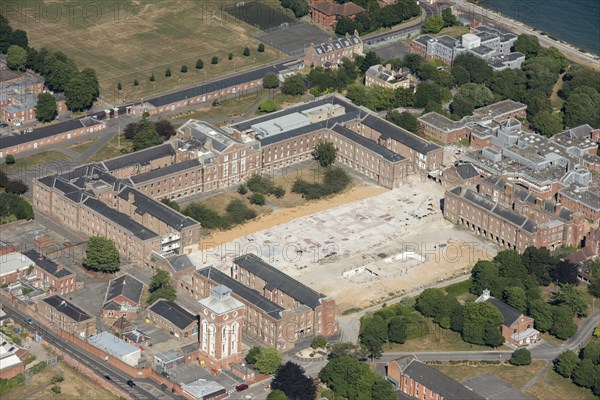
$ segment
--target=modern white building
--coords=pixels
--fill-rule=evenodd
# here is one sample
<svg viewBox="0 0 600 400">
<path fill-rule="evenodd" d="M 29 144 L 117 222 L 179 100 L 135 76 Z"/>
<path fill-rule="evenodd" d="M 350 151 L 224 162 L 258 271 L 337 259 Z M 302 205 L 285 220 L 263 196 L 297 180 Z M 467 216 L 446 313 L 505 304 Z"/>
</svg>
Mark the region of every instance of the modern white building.
<svg viewBox="0 0 600 400">
<path fill-rule="evenodd" d="M 124 341 L 121 339 L 106 331 L 104 331 L 97 334 L 90 336 L 87 340 L 89 343 L 110 355 L 120 360 L 133 367 L 136 367 L 141 357 L 141 349 Z"/>
</svg>

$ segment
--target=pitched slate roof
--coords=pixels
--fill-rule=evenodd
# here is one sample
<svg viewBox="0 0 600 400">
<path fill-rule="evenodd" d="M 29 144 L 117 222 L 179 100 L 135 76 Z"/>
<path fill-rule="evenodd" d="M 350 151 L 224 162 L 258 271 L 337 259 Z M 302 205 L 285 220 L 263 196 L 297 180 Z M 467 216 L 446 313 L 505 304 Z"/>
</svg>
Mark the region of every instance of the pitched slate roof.
<svg viewBox="0 0 600 400">
<path fill-rule="evenodd" d="M 167 176 L 188 169 L 202 166 L 198 159 L 193 159 L 191 160 L 185 161 L 173 164 L 166 167 L 158 168 L 148 172 L 137 175 L 131 177 L 132 182 L 136 183 L 140 183 L 148 181 L 154 179 Z"/>
<path fill-rule="evenodd" d="M 167 300 L 159 299 L 149 307 L 151 311 L 162 317 L 173 325 L 180 329 L 184 329 L 188 327 L 193 323 L 197 321 L 196 316 L 183 308 L 176 303 Z"/>
<path fill-rule="evenodd" d="M 244 285 L 233 278 L 213 267 L 207 267 L 196 271 L 196 273 L 217 283 L 218 284 L 226 286 L 232 290 L 233 294 L 241 298 L 245 301 L 255 306 L 271 317 L 278 320 L 282 318 L 281 313 L 285 310 L 281 306 L 262 296 L 259 292 Z"/>
<path fill-rule="evenodd" d="M 335 3 L 327 1 L 322 1 L 311 6 L 312 8 L 329 16 L 343 16 L 347 17 L 361 13 L 366 10 L 353 2 L 349 2 L 342 4 Z"/>
<path fill-rule="evenodd" d="M 125 230 L 142 240 L 146 240 L 154 238 L 158 236 L 156 233 L 146 228 L 142 225 L 129 217 L 127 215 L 109 207 L 98 199 L 88 198 L 82 203 L 97 213 L 109 219 L 120 226 Z"/>
<path fill-rule="evenodd" d="M 110 281 L 107 290 L 105 302 L 108 302 L 121 295 L 130 300 L 136 303 L 139 303 L 143 290 L 143 283 L 139 280 L 129 274 L 125 274 Z"/>
<path fill-rule="evenodd" d="M 163 144 L 139 151 L 105 161 L 104 164 L 109 171 L 112 171 L 138 164 L 143 165 L 149 164 L 151 161 L 168 155 L 175 156 L 176 152 L 172 145 L 168 143 Z"/>
<path fill-rule="evenodd" d="M 483 397 L 468 389 L 464 386 L 436 369 L 418 360 L 414 359 L 402 370 L 403 375 L 407 375 L 412 379 L 448 400 L 483 400 Z"/>
<path fill-rule="evenodd" d="M 456 171 L 459 177 L 463 180 L 465 180 L 478 176 L 479 174 L 473 166 L 473 165 L 469 163 L 467 164 L 461 164 L 457 166 L 456 167 Z"/>
<path fill-rule="evenodd" d="M 34 129 L 32 133 L 20 135 L 3 137 L 0 140 L 0 149 L 3 149 L 47 138 L 61 133 L 65 133 L 92 125 L 100 124 L 102 123 L 87 117 L 77 119 L 75 120 L 71 120 Z"/>
<path fill-rule="evenodd" d="M 187 254 L 179 254 L 177 255 L 173 255 L 165 258 L 167 262 L 175 272 L 177 272 L 192 268 L 194 267 L 194 265 L 190 258 Z"/>
<path fill-rule="evenodd" d="M 381 134 L 381 138 L 385 140 L 391 138 L 422 154 L 427 154 L 427 153 L 441 148 L 438 145 L 420 138 L 417 136 L 397 126 L 374 115 L 369 115 L 361 121 L 363 124 L 373 129 Z"/>
<path fill-rule="evenodd" d="M 70 318 L 75 321 L 78 322 L 84 321 L 93 318 L 80 308 L 65 300 L 61 297 L 57 295 L 53 295 L 42 300 L 53 308 L 69 317 Z"/>
<path fill-rule="evenodd" d="M 509 305 L 493 297 L 489 297 L 486 302 L 490 303 L 496 307 L 501 313 L 504 319 L 503 324 L 509 327 L 523 314 L 520 311 Z"/>
<path fill-rule="evenodd" d="M 56 263 L 51 260 L 44 257 L 40 255 L 37 251 L 33 250 L 29 250 L 22 253 L 30 259 L 40 268 L 46 272 L 58 278 L 60 278 L 74 274 L 69 270 L 60 266 Z"/>
<path fill-rule="evenodd" d="M 356 144 L 364 147 L 372 151 L 381 156 L 385 159 L 392 162 L 396 162 L 401 161 L 405 159 L 404 157 L 386 148 L 367 138 L 362 136 L 351 130 L 341 125 L 337 124 L 332 128 L 332 130 L 345 137 L 351 140 Z"/>
<path fill-rule="evenodd" d="M 187 227 L 198 224 L 194 220 L 181 214 L 164 204 L 151 198 L 135 188 L 126 187 L 122 190 L 121 190 L 118 196 L 124 199 L 127 199 L 131 193 L 134 197 L 133 204 L 136 208 L 135 213 L 143 216 L 148 213 L 157 219 L 163 222 L 167 225 L 179 231 Z"/>
<path fill-rule="evenodd" d="M 233 263 L 259 277 L 266 282 L 265 288 L 270 291 L 277 289 L 285 293 L 299 302 L 315 310 L 321 303 L 321 299 L 326 297 L 325 295 L 317 292 L 287 275 L 265 262 L 260 258 L 253 254 L 247 254 L 234 259 Z"/>
</svg>

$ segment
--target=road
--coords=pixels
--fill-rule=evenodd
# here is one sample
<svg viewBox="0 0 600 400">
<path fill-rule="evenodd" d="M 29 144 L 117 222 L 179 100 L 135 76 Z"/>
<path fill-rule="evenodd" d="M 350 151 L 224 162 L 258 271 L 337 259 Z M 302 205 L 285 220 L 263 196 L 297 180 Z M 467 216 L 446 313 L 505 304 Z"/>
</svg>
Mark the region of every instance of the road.
<svg viewBox="0 0 600 400">
<path fill-rule="evenodd" d="M 522 23 L 504 16 L 496 12 L 492 11 L 471 3 L 465 0 L 457 0 L 456 2 L 463 11 L 473 16 L 477 15 L 492 20 L 497 24 L 502 24 L 509 30 L 516 34 L 524 33 L 536 36 L 543 48 L 553 46 L 557 48 L 569 59 L 575 62 L 591 65 L 596 68 L 600 68 L 600 61 L 597 56 L 580 51 L 572 45 L 551 39 L 530 27 Z"/>
<path fill-rule="evenodd" d="M 135 379 L 137 386 L 132 388 L 127 385 L 127 380 L 136 378 L 126 374 L 120 370 L 94 356 L 65 339 L 63 339 L 52 331 L 46 328 L 43 324 L 36 320 L 31 324 L 27 324 L 25 320 L 25 315 L 19 312 L 6 302 L 3 302 L 3 308 L 7 315 L 15 321 L 32 332 L 42 332 L 42 338 L 75 359 L 85 364 L 102 378 L 106 375 L 110 376 L 112 382 L 117 386 L 130 394 L 133 399 L 145 400 L 148 399 L 183 399 L 183 397 L 172 394 L 168 392 L 163 392 L 159 384 L 149 379 Z"/>
<path fill-rule="evenodd" d="M 532 358 L 536 359 L 549 361 L 555 359 L 558 355 L 567 350 L 577 351 L 581 349 L 591 335 L 595 328 L 600 322 L 600 310 L 596 310 L 589 316 L 583 322 L 574 336 L 560 345 L 543 342 L 530 348 Z M 400 357 L 413 354 L 422 361 L 459 361 L 506 360 L 511 357 L 512 351 L 458 351 L 454 352 L 442 352 L 392 353 L 385 353 L 375 362 L 384 363 L 396 359 Z"/>
</svg>

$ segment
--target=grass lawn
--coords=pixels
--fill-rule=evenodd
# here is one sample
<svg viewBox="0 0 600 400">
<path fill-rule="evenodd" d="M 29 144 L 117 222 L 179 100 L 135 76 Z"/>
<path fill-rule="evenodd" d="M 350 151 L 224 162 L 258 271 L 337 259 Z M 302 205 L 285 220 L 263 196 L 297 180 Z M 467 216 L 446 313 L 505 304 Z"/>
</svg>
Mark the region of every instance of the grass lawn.
<svg viewBox="0 0 600 400">
<path fill-rule="evenodd" d="M 268 206 L 259 206 L 250 204 L 247 198 L 250 194 L 250 192 L 244 196 L 234 191 L 230 191 L 228 190 L 202 200 L 200 202 L 209 208 L 215 210 L 221 214 L 225 213 L 225 210 L 230 201 L 236 199 L 241 200 L 250 208 L 257 212 L 257 216 L 272 211 Z M 233 188 L 236 189 L 237 187 Z"/>
<path fill-rule="evenodd" d="M 558 110 L 562 109 L 563 106 L 565 101 L 560 97 L 558 95 L 558 91 L 562 88 L 563 84 L 564 83 L 562 79 L 564 75 L 566 72 L 559 76 L 556 82 L 553 87 L 551 96 L 550 97 L 551 105 L 554 110 Z"/>
<path fill-rule="evenodd" d="M 443 28 L 437 35 L 437 36 L 441 36 L 446 35 L 456 38 L 460 38 L 463 34 L 469 33 L 469 26 L 464 25 L 466 26 L 456 26 Z"/>
<path fill-rule="evenodd" d="M 33 166 L 42 164 L 46 164 L 60 160 L 71 160 L 70 157 L 62 153 L 55 151 L 45 151 L 40 153 L 22 158 L 16 159 L 16 163 L 9 165 L 5 164 L 5 163 L 0 166 L 0 170 L 8 174 L 14 173 L 18 171 L 33 167 Z"/>
<path fill-rule="evenodd" d="M 519 389 L 531 380 L 545 365 L 545 361 L 539 360 L 533 360 L 531 365 L 525 366 L 514 366 L 505 362 L 497 364 L 489 364 L 472 362 L 468 363 L 460 364 L 443 363 L 439 364 L 429 364 L 455 380 L 460 382 L 485 373 L 489 373 L 511 385 Z M 563 398 L 577 398 L 575 397 L 555 397 L 547 397 L 544 399 Z"/>
<path fill-rule="evenodd" d="M 428 317 L 426 319 L 429 329 L 428 333 L 424 336 L 408 340 L 402 344 L 391 343 L 384 345 L 384 351 L 391 352 L 404 352 L 437 351 L 443 352 L 446 351 L 475 351 L 479 350 L 486 351 L 493 350 L 492 348 L 468 343 L 462 340 L 460 333 L 454 332 L 448 329 L 442 329 L 439 325 L 435 324 Z M 504 350 L 503 346 L 497 350 Z"/>
<path fill-rule="evenodd" d="M 526 394 L 536 399 L 542 400 L 553 399 L 569 399 L 588 400 L 597 399 L 590 390 L 578 386 L 572 383 L 570 379 L 561 376 L 552 370 L 549 370 L 543 377 L 526 391 Z"/>
<path fill-rule="evenodd" d="M 73 145 L 67 146 L 67 149 L 74 151 L 80 154 L 84 153 L 87 149 L 95 143 L 98 139 L 89 139 L 82 142 Z"/>
<path fill-rule="evenodd" d="M 258 104 L 262 96 L 261 92 L 259 91 L 243 97 L 234 98 L 223 101 L 219 106 L 213 107 L 210 103 L 208 106 L 191 111 L 178 114 L 171 117 L 168 119 L 200 119 L 223 118 L 241 116 L 254 106 Z"/>
<path fill-rule="evenodd" d="M 17 18 L 18 13 L 9 13 L 8 17 L 13 29 L 24 29 L 28 34 L 29 44 L 39 50 L 43 47 L 64 52 L 76 62 L 79 68 L 92 67 L 98 72 L 102 97 L 110 101 L 135 99 L 212 79 L 221 76 L 271 63 L 286 56 L 268 46 L 262 54 L 256 51 L 259 41 L 251 35 L 257 29 L 239 21 L 220 10 L 220 6 L 237 2 L 237 0 L 222 0 L 218 2 L 209 2 L 182 0 L 154 0 L 98 2 L 94 0 L 83 0 L 68 6 L 48 0 L 33 0 L 27 4 L 27 18 Z M 197 58 L 204 60 L 204 69 L 198 71 L 195 67 Z M 241 54 L 246 46 L 250 49 L 250 56 L 246 57 Z M 211 59 L 214 55 L 219 58 L 219 64 L 211 65 Z M 172 75 L 169 79 L 165 77 L 166 68 L 171 68 Z M 118 82 L 122 82 L 123 88 L 118 94 L 116 89 Z M 180 72 L 182 64 L 188 67 L 187 73 Z M 148 81 L 152 73 L 155 77 L 155 82 Z M 229 53 L 234 55 L 233 61 L 227 59 Z M 139 83 L 137 87 L 132 84 L 137 79 Z M 32 18 L 36 18 L 36 23 L 31 23 Z"/>
<path fill-rule="evenodd" d="M 118 135 L 115 135 L 106 145 L 101 148 L 85 162 L 89 162 L 87 163 L 106 160 L 123 155 L 124 153 L 119 149 L 125 149 L 129 151 L 131 150 L 133 145 L 131 141 L 124 138 L 121 133 L 120 142 L 119 141 Z"/>
</svg>

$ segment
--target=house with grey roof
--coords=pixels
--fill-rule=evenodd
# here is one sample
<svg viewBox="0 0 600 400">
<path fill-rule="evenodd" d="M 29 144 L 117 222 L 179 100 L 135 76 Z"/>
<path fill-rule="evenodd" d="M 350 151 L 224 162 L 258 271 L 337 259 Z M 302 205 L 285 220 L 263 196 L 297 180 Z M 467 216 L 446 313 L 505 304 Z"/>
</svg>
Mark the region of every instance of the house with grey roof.
<svg viewBox="0 0 600 400">
<path fill-rule="evenodd" d="M 413 78 L 411 72 L 406 68 L 402 68 L 397 71 L 393 70 L 391 64 L 384 65 L 378 64 L 370 67 L 365 73 L 365 86 L 379 86 L 391 89 L 397 89 L 399 88 L 408 89 L 411 85 Z"/>
<path fill-rule="evenodd" d="M 57 263 L 50 259 L 41 255 L 36 250 L 29 250 L 23 253 L 34 262 L 34 269 L 35 279 L 29 279 L 29 283 L 35 287 L 46 291 L 52 294 L 57 294 L 64 295 L 75 291 L 81 288 L 77 285 L 76 274 L 62 265 Z"/>
<path fill-rule="evenodd" d="M 386 369 L 386 379 L 392 383 L 396 389 L 412 398 L 421 399 L 431 399 L 460 400 L 484 400 L 484 398 L 463 385 L 434 368 L 417 359 L 415 356 L 405 356 L 388 362 Z"/>
<path fill-rule="evenodd" d="M 486 289 L 481 296 L 476 299 L 476 302 L 488 302 L 498 309 L 502 315 L 503 321 L 500 327 L 501 331 L 506 343 L 519 347 L 529 345 L 538 342 L 540 333 L 534 327 L 534 319 L 524 314 L 515 308 L 490 295 L 490 291 Z"/>
<path fill-rule="evenodd" d="M 38 313 L 63 331 L 84 338 L 88 337 L 96 333 L 96 318 L 72 303 L 57 295 L 53 295 L 40 300 L 37 304 L 37 309 Z"/>
<path fill-rule="evenodd" d="M 144 284 L 138 279 L 129 274 L 125 274 L 111 280 L 108 285 L 102 310 L 103 317 L 108 318 L 117 318 L 121 317 L 128 318 L 135 318 L 137 314 L 143 291 Z"/>
<path fill-rule="evenodd" d="M 358 55 L 364 55 L 364 46 L 363 42 L 356 31 L 353 36 L 347 35 L 338 39 L 330 38 L 328 42 L 317 44 L 312 43 L 305 48 L 304 61 L 305 65 L 317 67 L 336 68 L 345 59 L 353 60 Z"/>
<path fill-rule="evenodd" d="M 149 306 L 147 310 L 150 320 L 173 335 L 180 340 L 196 337 L 198 333 L 198 319 L 196 314 L 189 311 L 175 302 L 159 299 Z"/>
</svg>

